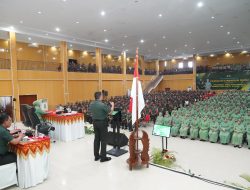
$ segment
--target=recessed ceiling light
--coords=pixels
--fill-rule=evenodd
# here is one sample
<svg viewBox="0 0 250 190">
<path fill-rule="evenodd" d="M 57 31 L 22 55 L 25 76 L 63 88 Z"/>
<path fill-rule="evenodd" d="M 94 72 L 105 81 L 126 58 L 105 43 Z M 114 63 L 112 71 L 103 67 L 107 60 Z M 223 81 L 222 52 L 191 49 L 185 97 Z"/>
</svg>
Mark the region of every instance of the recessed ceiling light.
<svg viewBox="0 0 250 190">
<path fill-rule="evenodd" d="M 125 43 L 123 43 L 122 46 L 125 46 Z"/>
<path fill-rule="evenodd" d="M 204 3 L 202 2 L 198 2 L 197 4 L 197 8 L 198 7 L 200 8 L 204 6 Z"/>
<path fill-rule="evenodd" d="M 213 17 L 212 15 L 211 19 L 215 19 L 214 15 Z"/>
<path fill-rule="evenodd" d="M 15 29 L 12 25 L 11 27 L 10 25 L 9 30 L 14 30 Z"/>
<path fill-rule="evenodd" d="M 79 24 L 79 21 L 76 21 L 76 24 Z"/>
<path fill-rule="evenodd" d="M 239 40 L 238 42 L 237 40 L 237 44 L 240 44 Z"/>
<path fill-rule="evenodd" d="M 210 54 L 210 57 L 214 57 L 215 55 L 214 54 Z"/>
<path fill-rule="evenodd" d="M 42 14 L 42 12 L 40 11 L 36 12 L 39 14 Z"/>
<path fill-rule="evenodd" d="M 193 48 L 194 51 L 196 48 Z"/>
<path fill-rule="evenodd" d="M 107 32 L 106 28 L 105 30 L 104 28 L 104 32 Z"/>
<path fill-rule="evenodd" d="M 48 33 L 47 33 L 44 35 L 48 36 Z"/>
<path fill-rule="evenodd" d="M 193 32 L 189 31 L 189 35 L 190 34 Z"/>
<path fill-rule="evenodd" d="M 66 2 L 68 0 L 63 0 L 61 1 Z"/>
<path fill-rule="evenodd" d="M 227 35 L 230 35 L 230 32 L 227 32 Z"/>
<path fill-rule="evenodd" d="M 140 43 L 144 43 L 144 40 L 142 39 L 141 38 Z"/>
<path fill-rule="evenodd" d="M 166 36 L 161 37 L 164 39 L 166 39 Z"/>
<path fill-rule="evenodd" d="M 21 24 L 23 24 L 23 21 L 21 20 L 18 22 Z"/>
<path fill-rule="evenodd" d="M 74 45 L 70 44 L 70 48 L 71 47 Z"/>
<path fill-rule="evenodd" d="M 106 12 L 105 11 L 101 11 L 100 15 L 101 13 L 101 16 L 105 16 L 106 14 Z"/>
<path fill-rule="evenodd" d="M 109 40 L 107 39 L 103 40 L 107 43 Z"/>
<path fill-rule="evenodd" d="M 208 44 L 210 44 L 210 41 L 205 42 Z"/>
<path fill-rule="evenodd" d="M 54 29 L 58 32 L 60 32 L 60 28 L 58 27 L 57 27 Z"/>
<path fill-rule="evenodd" d="M 162 14 L 158 14 L 158 16 L 160 19 L 163 15 Z"/>
<path fill-rule="evenodd" d="M 225 55 L 226 57 L 230 57 L 231 54 L 230 53 L 226 53 Z"/>
<path fill-rule="evenodd" d="M 124 38 L 127 38 L 129 36 L 125 35 L 124 34 Z"/>
<path fill-rule="evenodd" d="M 28 37 L 28 40 L 31 41 L 33 39 L 30 37 Z"/>
<path fill-rule="evenodd" d="M 184 46 L 187 47 L 189 45 L 185 44 Z"/>
<path fill-rule="evenodd" d="M 177 51 L 178 50 L 174 50 L 175 54 Z"/>
<path fill-rule="evenodd" d="M 231 38 L 234 40 L 236 40 L 236 37 Z"/>
<path fill-rule="evenodd" d="M 166 51 L 168 48 L 165 48 Z"/>
<path fill-rule="evenodd" d="M 248 53 L 248 51 L 244 50 L 240 53 L 244 54 Z"/>
<path fill-rule="evenodd" d="M 220 28 L 223 28 L 225 26 L 221 25 Z"/>
</svg>

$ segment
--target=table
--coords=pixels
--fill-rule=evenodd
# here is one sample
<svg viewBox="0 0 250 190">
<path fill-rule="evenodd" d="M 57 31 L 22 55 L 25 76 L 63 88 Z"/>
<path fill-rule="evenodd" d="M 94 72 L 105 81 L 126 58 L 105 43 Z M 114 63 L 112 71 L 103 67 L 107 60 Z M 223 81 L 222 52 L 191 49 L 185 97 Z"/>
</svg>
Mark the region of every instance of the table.
<svg viewBox="0 0 250 190">
<path fill-rule="evenodd" d="M 47 121 L 51 123 L 55 128 L 55 137 L 57 140 L 66 142 L 75 140 L 81 138 L 83 138 L 85 134 L 84 122 L 84 118 L 82 113 L 68 114 L 64 114 L 58 115 L 54 113 L 50 113 L 42 116 Z"/>
<path fill-rule="evenodd" d="M 50 138 L 48 137 L 39 137 L 37 138 L 32 138 L 31 141 L 25 142 L 20 142 L 19 144 L 15 145 L 10 145 L 10 150 L 16 153 L 17 155 L 18 178 L 19 183 L 19 187 L 24 188 L 28 188 L 36 185 L 43 182 L 48 176 L 49 168 L 49 160 L 50 142 Z"/>
</svg>

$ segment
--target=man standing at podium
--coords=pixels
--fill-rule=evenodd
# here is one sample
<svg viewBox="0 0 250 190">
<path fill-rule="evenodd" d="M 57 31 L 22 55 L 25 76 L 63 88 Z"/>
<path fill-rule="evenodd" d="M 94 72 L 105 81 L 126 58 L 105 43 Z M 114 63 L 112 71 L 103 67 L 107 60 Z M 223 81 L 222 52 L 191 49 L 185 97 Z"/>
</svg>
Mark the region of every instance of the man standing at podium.
<svg viewBox="0 0 250 190">
<path fill-rule="evenodd" d="M 111 106 L 111 108 L 103 103 L 102 104 L 103 96 L 102 92 L 95 92 L 94 97 L 95 97 L 95 101 L 91 102 L 89 109 L 90 113 L 91 113 L 94 127 L 94 132 L 95 136 L 94 143 L 94 151 L 95 161 L 98 161 L 100 158 L 100 162 L 110 161 L 112 159 L 111 158 L 106 156 L 107 137 L 108 131 L 108 116 L 114 109 L 114 102 L 110 102 Z M 101 151 L 99 154 L 100 147 L 100 143 L 101 145 Z"/>
</svg>

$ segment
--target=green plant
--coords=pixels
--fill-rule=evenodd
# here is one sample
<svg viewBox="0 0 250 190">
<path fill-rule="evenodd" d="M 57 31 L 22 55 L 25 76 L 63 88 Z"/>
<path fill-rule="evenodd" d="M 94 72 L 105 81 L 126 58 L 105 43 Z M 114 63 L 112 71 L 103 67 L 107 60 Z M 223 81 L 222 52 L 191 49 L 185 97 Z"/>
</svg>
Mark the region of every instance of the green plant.
<svg viewBox="0 0 250 190">
<path fill-rule="evenodd" d="M 173 152 L 169 152 L 169 151 L 162 153 L 163 152 L 159 149 L 153 149 L 152 156 L 152 160 L 154 164 L 157 164 L 165 167 L 172 168 L 176 166 L 175 164 L 176 160 L 175 156 L 174 156 Z"/>
</svg>

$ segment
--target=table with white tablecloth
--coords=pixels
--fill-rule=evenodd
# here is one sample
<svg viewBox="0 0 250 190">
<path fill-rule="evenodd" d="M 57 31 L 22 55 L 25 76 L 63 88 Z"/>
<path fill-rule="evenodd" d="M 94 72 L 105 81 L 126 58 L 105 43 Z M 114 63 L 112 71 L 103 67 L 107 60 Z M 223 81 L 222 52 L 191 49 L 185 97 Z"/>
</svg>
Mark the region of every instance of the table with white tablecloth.
<svg viewBox="0 0 250 190">
<path fill-rule="evenodd" d="M 24 188 L 28 188 L 36 185 L 43 182 L 48 176 L 49 170 L 49 160 L 50 142 L 50 138 L 46 137 L 40 137 L 36 138 L 32 138 L 27 142 L 20 142 L 19 144 L 15 145 L 10 145 L 10 149 L 17 154 L 17 158 L 18 176 L 19 187 Z"/>
<path fill-rule="evenodd" d="M 51 123 L 55 128 L 55 137 L 57 140 L 66 142 L 75 140 L 81 138 L 83 138 L 85 134 L 84 119 L 83 114 L 79 113 L 71 114 L 64 114 L 58 115 L 54 113 L 50 113 L 43 116 L 43 117 L 46 121 Z"/>
</svg>

